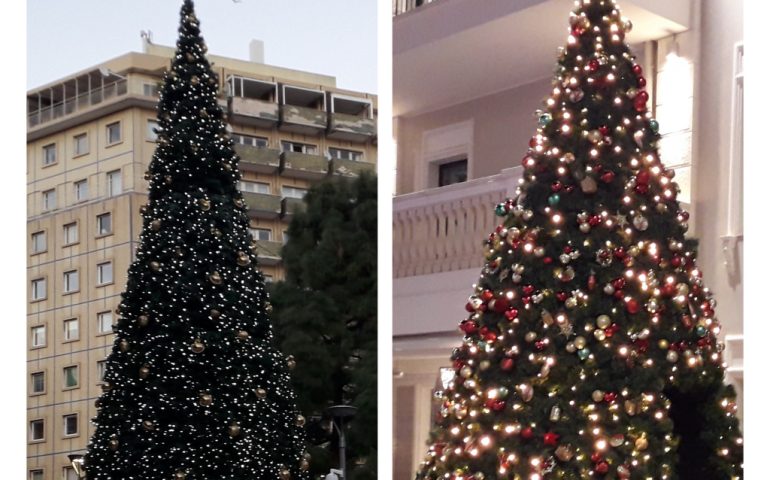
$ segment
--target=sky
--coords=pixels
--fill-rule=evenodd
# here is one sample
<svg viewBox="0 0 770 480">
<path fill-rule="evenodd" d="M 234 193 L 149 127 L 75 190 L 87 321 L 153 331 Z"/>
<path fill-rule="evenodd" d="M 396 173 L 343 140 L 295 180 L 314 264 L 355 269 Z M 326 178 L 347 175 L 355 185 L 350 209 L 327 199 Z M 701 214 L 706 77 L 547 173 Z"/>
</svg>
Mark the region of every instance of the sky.
<svg viewBox="0 0 770 480">
<path fill-rule="evenodd" d="M 376 0 L 236 0 L 197 0 L 195 4 L 203 35 L 211 54 L 248 60 L 249 43 L 253 38 L 264 41 L 265 63 L 315 73 L 335 76 L 339 88 L 376 94 L 377 84 L 377 37 Z M 154 44 L 173 46 L 176 41 L 181 0 L 27 0 L 27 89 L 34 88 L 131 51 L 141 52 L 140 31 L 151 30 Z"/>
</svg>

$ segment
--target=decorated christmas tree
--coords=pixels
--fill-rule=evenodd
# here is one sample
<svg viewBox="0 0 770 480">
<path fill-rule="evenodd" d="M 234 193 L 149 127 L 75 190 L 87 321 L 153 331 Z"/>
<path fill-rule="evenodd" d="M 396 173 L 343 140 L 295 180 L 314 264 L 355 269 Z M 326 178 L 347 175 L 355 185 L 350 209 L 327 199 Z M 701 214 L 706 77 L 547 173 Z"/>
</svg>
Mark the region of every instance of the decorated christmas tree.
<svg viewBox="0 0 770 480">
<path fill-rule="evenodd" d="M 495 208 L 503 223 L 485 241 L 486 263 L 466 307 L 470 316 L 459 325 L 465 336 L 452 355 L 456 376 L 440 397 L 441 404 L 429 452 L 416 477 L 420 479 L 679 479 L 718 480 L 742 478 L 742 447 L 733 388 L 725 385 L 714 300 L 696 264 L 696 241 L 686 237 L 689 215 L 679 207 L 674 171 L 666 168 L 658 155 L 658 124 L 649 111 L 645 75 L 623 39 L 631 27 L 612 0 L 579 0 L 571 18 L 567 45 L 561 50 L 552 89 L 523 162 L 523 178 L 516 197 Z"/>
<path fill-rule="evenodd" d="M 108 358 L 102 396 L 97 401 L 96 429 L 84 461 L 88 480 L 142 479 L 212 480 L 305 479 L 309 461 L 304 455 L 303 418 L 296 408 L 288 372 L 295 360 L 283 356 L 274 346 L 269 316 L 270 306 L 262 275 L 256 268 L 256 257 L 248 228 L 247 210 L 235 183 L 239 180 L 238 159 L 227 136 L 222 111 L 217 102 L 218 80 L 205 56 L 206 49 L 191 0 L 183 1 L 177 48 L 170 70 L 165 74 L 158 109 L 158 145 L 145 177 L 149 182 L 149 203 L 142 208 L 143 226 L 140 242 L 118 310 L 120 318 L 115 327 L 115 344 Z"/>
</svg>

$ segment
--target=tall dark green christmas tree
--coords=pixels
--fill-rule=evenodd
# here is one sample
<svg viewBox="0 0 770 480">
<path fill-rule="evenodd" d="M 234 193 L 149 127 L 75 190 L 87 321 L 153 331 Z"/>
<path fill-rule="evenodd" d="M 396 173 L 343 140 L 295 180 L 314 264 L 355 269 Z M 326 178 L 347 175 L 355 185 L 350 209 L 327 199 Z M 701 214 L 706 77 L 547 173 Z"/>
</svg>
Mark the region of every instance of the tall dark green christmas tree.
<svg viewBox="0 0 770 480">
<path fill-rule="evenodd" d="M 724 370 L 714 301 L 696 264 L 696 241 L 685 237 L 689 215 L 679 207 L 674 171 L 665 167 L 658 153 L 658 124 L 646 107 L 649 99 L 643 70 L 623 40 L 632 23 L 622 18 L 614 0 L 578 0 L 571 18 L 567 45 L 561 51 L 552 89 L 523 162 L 523 180 L 516 197 L 495 208 L 503 223 L 486 240 L 486 264 L 466 308 L 470 316 L 459 325 L 466 337 L 452 355 L 456 373 L 452 384 L 444 391 L 430 450 L 416 478 L 457 480 L 652 479 L 732 480 L 742 478 L 742 443 L 733 388 L 724 384 Z"/>
<path fill-rule="evenodd" d="M 177 48 L 170 70 L 165 74 L 158 109 L 158 146 L 148 169 L 149 203 L 142 209 L 143 223 L 140 246 L 128 274 L 128 281 L 119 309 L 114 348 L 107 360 L 104 392 L 97 402 L 96 430 L 84 460 L 88 480 L 155 480 L 168 479 L 206 480 L 305 479 L 309 460 L 304 454 L 304 418 L 297 410 L 288 372 L 295 363 L 276 350 L 268 314 L 271 310 L 262 275 L 257 269 L 244 201 L 235 184 L 239 179 L 238 159 L 227 136 L 221 109 L 217 103 L 218 80 L 205 56 L 206 50 L 191 0 L 183 1 Z"/>
</svg>

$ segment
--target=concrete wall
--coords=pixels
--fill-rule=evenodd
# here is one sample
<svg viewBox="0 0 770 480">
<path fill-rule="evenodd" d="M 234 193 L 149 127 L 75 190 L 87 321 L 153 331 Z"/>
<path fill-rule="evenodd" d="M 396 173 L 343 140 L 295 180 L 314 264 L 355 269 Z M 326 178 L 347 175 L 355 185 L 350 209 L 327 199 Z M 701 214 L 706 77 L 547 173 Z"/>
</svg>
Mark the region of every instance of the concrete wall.
<svg viewBox="0 0 770 480">
<path fill-rule="evenodd" d="M 534 111 L 541 107 L 550 89 L 550 77 L 532 83 L 445 108 L 413 116 L 396 118 L 397 156 L 397 194 L 404 194 L 425 189 L 428 185 L 415 183 L 419 178 L 418 169 L 423 168 L 422 144 L 424 132 L 469 120 L 473 120 L 473 143 L 469 168 L 469 179 L 490 176 L 498 173 L 503 169 L 518 165 L 526 152 L 528 142 L 537 127 Z"/>
</svg>

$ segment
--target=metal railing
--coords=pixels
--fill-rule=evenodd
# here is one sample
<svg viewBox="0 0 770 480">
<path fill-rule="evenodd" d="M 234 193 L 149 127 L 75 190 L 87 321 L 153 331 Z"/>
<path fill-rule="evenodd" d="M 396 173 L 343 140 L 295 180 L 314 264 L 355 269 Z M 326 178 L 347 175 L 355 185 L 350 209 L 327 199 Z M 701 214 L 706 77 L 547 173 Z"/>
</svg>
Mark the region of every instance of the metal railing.
<svg viewBox="0 0 770 480">
<path fill-rule="evenodd" d="M 402 14 L 407 13 L 420 7 L 428 4 L 436 2 L 441 0 L 393 0 L 393 16 L 401 15 Z"/>
<path fill-rule="evenodd" d="M 65 116 L 98 104 L 115 97 L 124 95 L 128 93 L 128 86 L 125 78 L 121 80 L 92 89 L 79 95 L 68 98 L 52 105 L 47 106 L 28 112 L 28 127 L 31 128 Z"/>
</svg>

